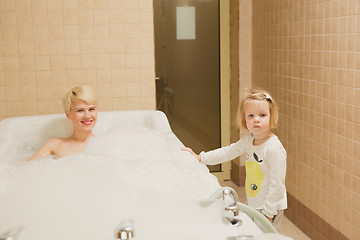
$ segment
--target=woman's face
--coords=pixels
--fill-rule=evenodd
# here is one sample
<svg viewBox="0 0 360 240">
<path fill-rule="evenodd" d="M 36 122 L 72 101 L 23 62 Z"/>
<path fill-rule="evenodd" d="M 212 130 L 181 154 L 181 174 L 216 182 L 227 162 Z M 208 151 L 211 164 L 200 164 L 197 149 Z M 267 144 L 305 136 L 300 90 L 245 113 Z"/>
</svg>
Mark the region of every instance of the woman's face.
<svg viewBox="0 0 360 240">
<path fill-rule="evenodd" d="M 91 104 L 85 101 L 78 99 L 74 101 L 74 102 L 70 109 L 70 113 L 66 113 L 67 118 L 71 120 L 73 124 L 74 127 L 74 131 L 91 131 L 94 127 L 96 123 L 97 119 L 97 111 L 96 106 L 95 104 Z"/>
</svg>

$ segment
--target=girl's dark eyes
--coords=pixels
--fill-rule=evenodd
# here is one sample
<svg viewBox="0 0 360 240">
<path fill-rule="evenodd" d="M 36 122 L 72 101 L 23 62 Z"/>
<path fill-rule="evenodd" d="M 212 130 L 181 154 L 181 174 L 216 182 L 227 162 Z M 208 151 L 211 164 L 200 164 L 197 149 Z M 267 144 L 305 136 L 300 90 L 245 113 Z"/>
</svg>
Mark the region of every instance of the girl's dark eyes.
<svg viewBox="0 0 360 240">
<path fill-rule="evenodd" d="M 268 115 L 266 114 L 260 114 L 260 117 L 265 117 Z M 249 114 L 248 117 L 253 118 L 254 116 L 254 114 Z"/>
</svg>

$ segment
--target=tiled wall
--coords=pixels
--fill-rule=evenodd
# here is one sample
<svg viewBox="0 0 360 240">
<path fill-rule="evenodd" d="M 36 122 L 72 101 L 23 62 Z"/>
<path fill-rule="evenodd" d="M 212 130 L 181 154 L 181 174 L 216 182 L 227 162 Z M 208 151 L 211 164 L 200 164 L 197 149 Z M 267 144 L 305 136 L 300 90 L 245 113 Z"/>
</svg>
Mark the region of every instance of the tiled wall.
<svg viewBox="0 0 360 240">
<path fill-rule="evenodd" d="M 0 119 L 11 116 L 57 113 L 63 112 L 60 100 L 65 90 L 76 84 L 87 84 L 94 88 L 98 95 L 100 111 L 135 109 L 155 109 L 153 14 L 152 0 L 0 0 Z"/>
<path fill-rule="evenodd" d="M 253 0 L 253 85 L 263 87 L 269 90 L 280 105 L 280 123 L 277 132 L 287 150 L 288 156 L 287 187 L 289 194 L 349 239 L 358 239 L 360 235 L 360 71 L 360 0 Z"/>
</svg>

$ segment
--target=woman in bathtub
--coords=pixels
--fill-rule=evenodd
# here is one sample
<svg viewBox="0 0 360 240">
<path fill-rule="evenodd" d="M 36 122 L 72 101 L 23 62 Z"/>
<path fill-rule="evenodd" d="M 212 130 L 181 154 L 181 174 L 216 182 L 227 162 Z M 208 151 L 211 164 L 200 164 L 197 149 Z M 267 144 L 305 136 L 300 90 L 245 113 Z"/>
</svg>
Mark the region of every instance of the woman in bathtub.
<svg viewBox="0 0 360 240">
<path fill-rule="evenodd" d="M 82 152 L 90 139 L 93 135 L 92 130 L 97 122 L 97 110 L 96 105 L 97 101 L 95 93 L 90 87 L 83 85 L 79 86 L 75 86 L 67 92 L 63 99 L 63 106 L 66 117 L 72 121 L 73 127 L 73 131 L 72 135 L 66 138 L 51 138 L 43 145 L 39 149 L 29 160 L 32 160 L 51 155 L 58 157 L 62 157 L 71 154 Z"/>
</svg>

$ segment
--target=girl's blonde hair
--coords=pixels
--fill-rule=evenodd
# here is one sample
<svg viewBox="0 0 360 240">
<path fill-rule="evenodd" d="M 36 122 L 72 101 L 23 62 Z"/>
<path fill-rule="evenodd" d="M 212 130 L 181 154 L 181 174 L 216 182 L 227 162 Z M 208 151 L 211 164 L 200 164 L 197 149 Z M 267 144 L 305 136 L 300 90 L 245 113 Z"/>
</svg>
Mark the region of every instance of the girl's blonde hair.
<svg viewBox="0 0 360 240">
<path fill-rule="evenodd" d="M 97 101 L 95 93 L 89 86 L 83 85 L 78 85 L 80 86 L 75 86 L 68 91 L 65 95 L 63 99 L 63 106 L 65 113 L 70 113 L 71 109 L 71 107 L 73 104 L 75 100 L 82 100 L 88 103 L 96 105 Z"/>
<path fill-rule="evenodd" d="M 270 113 L 270 129 L 275 129 L 277 124 L 278 118 L 278 110 L 277 105 L 275 101 L 268 92 L 265 91 L 260 89 L 252 89 L 248 91 L 246 95 L 242 100 L 239 105 L 237 116 L 237 124 L 239 127 L 243 126 L 246 130 L 247 129 L 245 116 L 244 107 L 245 102 L 249 100 L 263 101 L 267 101 L 269 103 Z"/>
</svg>

